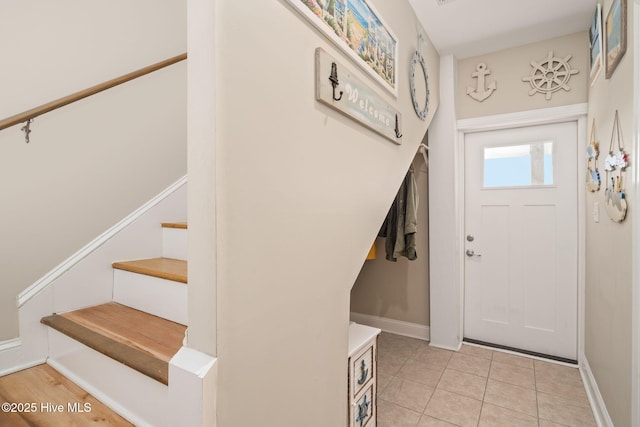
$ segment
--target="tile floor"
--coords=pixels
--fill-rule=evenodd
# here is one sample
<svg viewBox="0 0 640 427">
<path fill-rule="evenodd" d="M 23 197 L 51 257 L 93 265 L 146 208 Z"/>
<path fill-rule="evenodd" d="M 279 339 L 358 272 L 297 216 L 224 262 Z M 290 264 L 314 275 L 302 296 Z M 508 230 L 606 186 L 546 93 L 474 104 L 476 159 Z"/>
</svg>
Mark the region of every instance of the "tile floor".
<svg viewBox="0 0 640 427">
<path fill-rule="evenodd" d="M 521 426 L 550 427 L 566 426 L 587 427 L 596 425 L 578 369 L 553 363 L 535 360 L 465 344 L 459 353 L 430 347 L 423 341 L 382 332 L 378 342 L 378 427 L 414 427 L 479 426 L 484 427 Z"/>
</svg>

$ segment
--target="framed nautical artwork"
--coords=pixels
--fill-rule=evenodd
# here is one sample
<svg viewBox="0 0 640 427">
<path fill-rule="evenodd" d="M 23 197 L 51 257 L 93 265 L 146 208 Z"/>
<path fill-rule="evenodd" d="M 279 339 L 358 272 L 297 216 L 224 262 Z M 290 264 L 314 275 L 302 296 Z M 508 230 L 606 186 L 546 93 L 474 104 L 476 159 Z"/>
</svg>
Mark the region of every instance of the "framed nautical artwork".
<svg viewBox="0 0 640 427">
<path fill-rule="evenodd" d="M 591 85 L 594 84 L 603 67 L 603 48 L 602 25 L 602 9 L 600 4 L 597 4 L 596 11 L 595 11 L 589 31 L 590 47 L 590 77 Z"/>
<path fill-rule="evenodd" d="M 627 42 L 627 0 L 614 0 L 606 17 L 604 26 L 605 31 L 606 51 L 606 78 L 609 79 L 613 74 L 620 61 L 626 52 Z"/>
<path fill-rule="evenodd" d="M 398 69 L 398 40 L 396 36 L 373 6 L 366 0 L 287 0 L 296 10 L 336 45 L 340 48 L 357 64 L 377 82 L 394 96 L 398 95 L 397 81 Z"/>
</svg>

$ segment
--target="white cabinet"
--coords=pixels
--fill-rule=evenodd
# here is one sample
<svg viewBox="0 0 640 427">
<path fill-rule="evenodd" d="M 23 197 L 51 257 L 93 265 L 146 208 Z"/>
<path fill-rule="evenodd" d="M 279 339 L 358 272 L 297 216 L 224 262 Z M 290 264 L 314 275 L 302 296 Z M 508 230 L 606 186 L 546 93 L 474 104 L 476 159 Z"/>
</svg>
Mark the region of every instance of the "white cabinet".
<svg viewBox="0 0 640 427">
<path fill-rule="evenodd" d="M 376 405 L 377 377 L 376 373 L 377 339 L 380 329 L 352 323 L 349 328 L 349 371 L 348 387 L 349 417 L 348 427 L 375 427 L 377 423 L 377 410 Z"/>
</svg>

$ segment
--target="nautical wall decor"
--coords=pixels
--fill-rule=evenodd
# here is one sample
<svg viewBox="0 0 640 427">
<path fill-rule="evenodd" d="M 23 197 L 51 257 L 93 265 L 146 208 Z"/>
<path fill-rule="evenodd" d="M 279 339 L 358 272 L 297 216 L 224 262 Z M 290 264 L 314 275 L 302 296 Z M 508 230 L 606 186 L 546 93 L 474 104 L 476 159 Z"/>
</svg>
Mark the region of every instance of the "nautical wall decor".
<svg viewBox="0 0 640 427">
<path fill-rule="evenodd" d="M 389 27 L 368 0 L 287 0 L 294 8 L 308 20 L 357 64 L 388 91 L 397 97 L 398 49 L 398 39 Z"/>
<path fill-rule="evenodd" d="M 429 84 L 427 68 L 423 57 L 419 51 L 416 51 L 413 56 L 410 68 L 410 91 L 413 105 L 416 113 L 421 120 L 426 120 L 429 109 Z M 420 87 L 423 96 L 424 94 L 424 101 L 418 94 L 416 83 L 420 85 L 424 82 L 424 87 Z"/>
<path fill-rule="evenodd" d="M 605 75 L 606 79 L 610 79 L 619 63 L 626 51 L 627 45 L 627 0 L 613 0 L 604 22 L 606 41 L 606 71 Z"/>
<path fill-rule="evenodd" d="M 492 95 L 497 88 L 497 84 L 495 80 L 486 85 L 486 77 L 491 74 L 491 70 L 487 68 L 486 63 L 479 63 L 476 67 L 476 71 L 472 73 L 472 78 L 477 78 L 477 84 L 475 88 L 470 86 L 467 87 L 467 95 L 479 102 L 482 102 Z"/>
<path fill-rule="evenodd" d="M 401 130 L 402 117 L 400 112 L 373 91 L 370 87 L 357 77 L 345 66 L 321 48 L 317 48 L 315 52 L 316 94 L 317 100 L 360 123 L 397 144 L 401 144 L 402 135 Z"/>
<path fill-rule="evenodd" d="M 608 157 L 605 160 L 605 169 L 606 173 L 605 206 L 607 213 L 612 220 L 616 222 L 621 222 L 625 219 L 627 210 L 627 203 L 625 195 L 623 178 L 624 172 L 628 166 L 628 157 L 624 150 L 621 140 L 622 136 L 620 127 L 618 111 L 616 109 Z M 617 151 L 614 152 L 614 140 L 617 141 L 616 147 Z"/>
<path fill-rule="evenodd" d="M 601 177 L 597 167 L 597 159 L 599 155 L 599 145 L 596 139 L 595 130 L 595 119 L 593 119 L 591 131 L 590 141 L 587 147 L 587 166 L 586 187 L 588 191 L 593 192 L 599 191 L 601 183 Z"/>
<path fill-rule="evenodd" d="M 594 84 L 603 66 L 603 48 L 602 25 L 602 12 L 601 5 L 597 3 L 596 8 L 589 31 L 590 45 L 590 75 L 591 85 Z"/>
<path fill-rule="evenodd" d="M 550 51 L 547 58 L 539 63 L 535 61 L 531 61 L 532 70 L 529 76 L 521 78 L 523 81 L 527 81 L 531 84 L 530 96 L 539 93 L 545 94 L 546 100 L 551 100 L 552 94 L 562 89 L 566 91 L 570 91 L 568 84 L 571 76 L 580 72 L 576 69 L 571 69 L 569 62 L 573 55 L 568 55 L 563 58 L 554 57 L 553 52 Z"/>
</svg>

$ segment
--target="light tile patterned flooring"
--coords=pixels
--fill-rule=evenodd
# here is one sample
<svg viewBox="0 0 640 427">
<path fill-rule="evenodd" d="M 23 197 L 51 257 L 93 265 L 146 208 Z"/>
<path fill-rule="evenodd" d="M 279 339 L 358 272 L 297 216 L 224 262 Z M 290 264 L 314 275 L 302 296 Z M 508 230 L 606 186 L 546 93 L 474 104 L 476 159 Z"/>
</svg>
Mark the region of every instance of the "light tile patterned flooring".
<svg viewBox="0 0 640 427">
<path fill-rule="evenodd" d="M 382 332 L 378 342 L 378 427 L 424 427 L 471 426 L 492 427 L 513 426 L 556 427 L 563 426 L 588 427 L 596 425 L 578 369 L 571 367 L 464 344 L 459 353 L 430 347 L 423 341 Z"/>
</svg>

